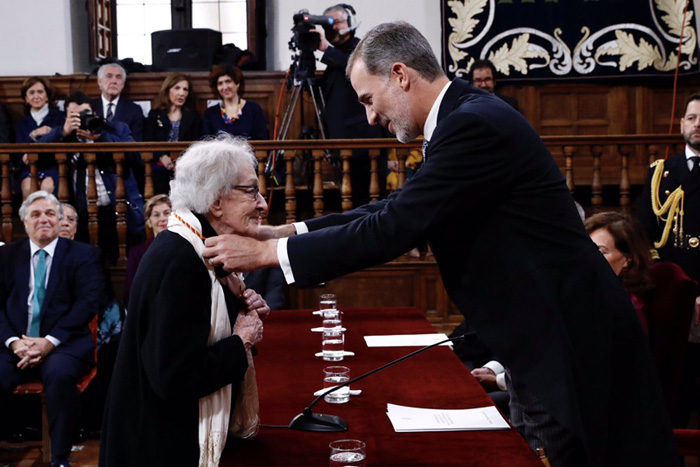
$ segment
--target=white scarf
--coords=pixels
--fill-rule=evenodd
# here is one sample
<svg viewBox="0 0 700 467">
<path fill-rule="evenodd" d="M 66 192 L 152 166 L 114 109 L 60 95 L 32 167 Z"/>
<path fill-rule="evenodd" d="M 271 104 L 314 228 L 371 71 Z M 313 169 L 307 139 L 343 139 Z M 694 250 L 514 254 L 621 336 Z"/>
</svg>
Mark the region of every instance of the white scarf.
<svg viewBox="0 0 700 467">
<path fill-rule="evenodd" d="M 226 443 L 232 404 L 232 387 L 231 384 L 199 400 L 199 442 L 200 450 L 199 467 L 215 467 L 219 465 L 220 458 Z M 201 257 L 205 246 L 202 239 L 186 225 L 172 215 L 168 219 L 168 230 L 180 235 L 190 243 L 207 268 L 212 282 L 211 295 L 211 328 L 208 340 L 209 345 L 232 335 L 232 331 L 224 296 L 223 288 L 216 278 L 213 268 Z M 202 232 L 201 222 L 187 209 L 178 209 L 176 214 L 198 232 Z"/>
</svg>

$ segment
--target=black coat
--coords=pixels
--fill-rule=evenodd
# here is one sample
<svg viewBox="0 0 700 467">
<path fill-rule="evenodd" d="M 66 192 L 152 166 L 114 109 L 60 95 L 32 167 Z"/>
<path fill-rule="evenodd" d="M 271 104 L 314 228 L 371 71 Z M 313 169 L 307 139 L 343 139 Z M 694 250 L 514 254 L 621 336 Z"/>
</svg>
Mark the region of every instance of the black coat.
<svg viewBox="0 0 700 467">
<path fill-rule="evenodd" d="M 247 358 L 243 343 L 238 336 L 227 337 L 211 345 L 207 343 L 210 330 L 211 302 L 211 279 L 203 262 L 188 242 L 176 233 L 165 231 L 157 236 L 143 258 L 133 282 L 126 320 L 105 410 L 100 447 L 100 466 L 196 466 L 199 458 L 198 429 L 199 399 L 233 382 L 232 398 L 234 402 L 247 367 Z M 237 314 L 235 299 L 225 288 L 226 299 L 232 328 Z M 203 233 L 209 237 L 213 232 L 209 226 Z"/>
<path fill-rule="evenodd" d="M 169 135 L 172 125 L 168 117 L 167 111 L 162 109 L 151 109 L 145 123 L 145 128 L 144 141 L 156 141 L 165 142 L 169 141 Z M 202 136 L 202 125 L 201 118 L 197 111 L 193 110 L 183 109 L 179 132 L 178 141 L 196 141 Z"/>
<path fill-rule="evenodd" d="M 583 227 L 562 174 L 540 138 L 522 116 L 502 100 L 455 79 L 444 96 L 424 165 L 402 190 L 383 202 L 375 203 L 348 213 L 309 221 L 310 233 L 288 238 L 288 254 L 297 285 L 309 286 L 395 258 L 426 239 L 433 249 L 447 293 L 485 343 L 566 429 L 583 441 L 589 466 L 668 466 L 676 463 L 673 435 L 645 335 L 624 288 Z M 333 223 L 343 224 L 315 230 Z"/>
</svg>

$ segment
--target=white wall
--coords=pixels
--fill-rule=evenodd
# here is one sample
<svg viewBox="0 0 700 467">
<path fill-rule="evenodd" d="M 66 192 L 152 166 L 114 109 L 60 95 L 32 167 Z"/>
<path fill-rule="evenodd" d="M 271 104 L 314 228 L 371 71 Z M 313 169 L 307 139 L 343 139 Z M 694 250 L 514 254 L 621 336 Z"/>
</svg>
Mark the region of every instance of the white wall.
<svg viewBox="0 0 700 467">
<path fill-rule="evenodd" d="M 355 0 L 348 3 L 356 10 L 360 25 L 356 33 L 360 38 L 373 27 L 382 23 L 400 20 L 407 21 L 419 29 L 426 37 L 431 45 L 436 56 L 440 57 L 441 51 L 441 37 L 440 4 L 439 0 Z M 277 0 L 269 1 L 267 6 L 268 46 L 267 69 L 272 70 L 287 70 L 291 63 L 291 53 L 288 48 L 288 43 L 292 35 L 293 15 L 301 9 L 307 9 L 311 14 L 321 15 L 326 8 L 337 3 L 333 0 Z M 317 68 L 322 70 L 326 66 L 317 61 Z M 322 54 L 317 51 L 317 59 Z"/>
<path fill-rule="evenodd" d="M 87 67 L 87 15 L 84 2 L 79 0 L 0 0 L 0 41 L 3 45 L 0 49 L 0 76 L 69 74 L 78 71 L 84 71 Z M 83 18 L 72 19 L 73 14 Z"/>
</svg>

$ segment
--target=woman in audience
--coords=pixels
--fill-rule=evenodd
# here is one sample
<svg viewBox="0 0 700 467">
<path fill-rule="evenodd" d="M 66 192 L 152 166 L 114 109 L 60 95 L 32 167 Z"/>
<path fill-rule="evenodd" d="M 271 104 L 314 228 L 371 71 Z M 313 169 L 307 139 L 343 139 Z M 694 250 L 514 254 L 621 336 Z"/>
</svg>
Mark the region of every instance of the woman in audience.
<svg viewBox="0 0 700 467">
<path fill-rule="evenodd" d="M 168 195 L 160 194 L 149 199 L 145 206 L 146 227 L 151 231 L 152 235 L 145 242 L 130 248 L 127 259 L 127 266 L 125 278 L 125 294 L 124 301 L 128 304 L 131 287 L 139 265 L 144 255 L 157 235 L 167 228 L 168 220 L 172 209 L 172 205 Z"/>
<path fill-rule="evenodd" d="M 195 110 L 194 99 L 191 83 L 188 77 L 181 73 L 174 73 L 167 76 L 161 86 L 154 108 L 150 111 L 145 123 L 145 141 L 173 142 L 182 141 L 195 141 L 201 137 L 202 131 L 200 114 Z M 161 152 L 153 165 L 154 194 L 169 193 L 169 182 L 173 174 L 174 164 L 169 154 Z"/>
<path fill-rule="evenodd" d="M 622 282 L 628 292 L 642 324 L 646 331 L 649 332 L 647 321 L 643 310 L 645 303 L 645 297 L 652 287 L 649 276 L 649 270 L 651 262 L 650 253 L 650 247 L 641 229 L 637 226 L 626 216 L 618 212 L 603 212 L 591 216 L 585 220 L 585 226 L 587 231 Z"/>
<path fill-rule="evenodd" d="M 42 77 L 33 76 L 25 80 L 21 88 L 21 95 L 25 105 L 26 116 L 17 122 L 15 127 L 16 143 L 23 144 L 34 143 L 47 134 L 55 127 L 62 127 L 65 120 L 63 112 L 55 108 L 54 89 L 48 80 Z M 58 170 L 54 154 L 40 154 L 37 166 L 40 189 L 49 192 L 56 191 L 58 184 Z M 24 200 L 30 194 L 30 175 L 29 162 L 26 154 L 16 156 L 15 163 L 20 167 L 18 180 Z"/>
<path fill-rule="evenodd" d="M 256 404 L 246 402 L 257 394 L 249 368 L 252 363 L 251 347 L 262 339 L 262 318 L 270 312 L 263 299 L 252 290 L 241 291 L 238 275 L 233 274 L 217 279 L 217 273 L 202 256 L 205 238 L 221 234 L 255 235 L 267 206 L 258 189 L 257 164 L 251 147 L 243 141 L 222 133 L 215 139 L 194 143 L 179 160 L 171 191 L 173 210 L 166 230 L 159 234 L 144 257 L 134 280 L 129 307 L 106 407 L 100 447 L 100 465 L 104 467 L 127 465 L 217 465 L 229 430 L 244 426 L 253 430 L 257 425 L 257 411 L 247 411 L 249 423 L 236 423 L 243 408 L 249 409 Z M 239 430 L 241 436 L 251 436 L 251 430 Z"/>
<path fill-rule="evenodd" d="M 221 102 L 210 107 L 205 112 L 203 118 L 204 135 L 215 135 L 221 130 L 233 135 L 255 140 L 263 140 L 268 139 L 268 130 L 262 108 L 254 102 L 249 102 L 242 98 L 245 84 L 243 74 L 239 68 L 229 65 L 215 65 L 212 69 L 209 76 L 210 86 L 216 95 L 220 96 Z"/>
</svg>

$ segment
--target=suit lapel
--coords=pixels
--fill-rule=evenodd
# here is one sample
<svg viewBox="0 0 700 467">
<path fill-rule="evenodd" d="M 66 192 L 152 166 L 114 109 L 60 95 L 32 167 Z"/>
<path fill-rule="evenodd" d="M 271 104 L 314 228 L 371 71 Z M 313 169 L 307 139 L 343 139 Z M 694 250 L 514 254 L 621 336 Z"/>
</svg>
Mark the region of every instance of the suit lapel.
<svg viewBox="0 0 700 467">
<path fill-rule="evenodd" d="M 25 239 L 18 250 L 18 254 L 16 266 L 16 276 L 14 284 L 19 292 L 17 296 L 22 300 L 21 313 L 18 314 L 23 321 L 24 326 L 26 329 L 27 311 L 27 303 L 29 292 L 29 285 L 31 269 L 30 264 L 30 253 L 29 240 Z"/>
</svg>

